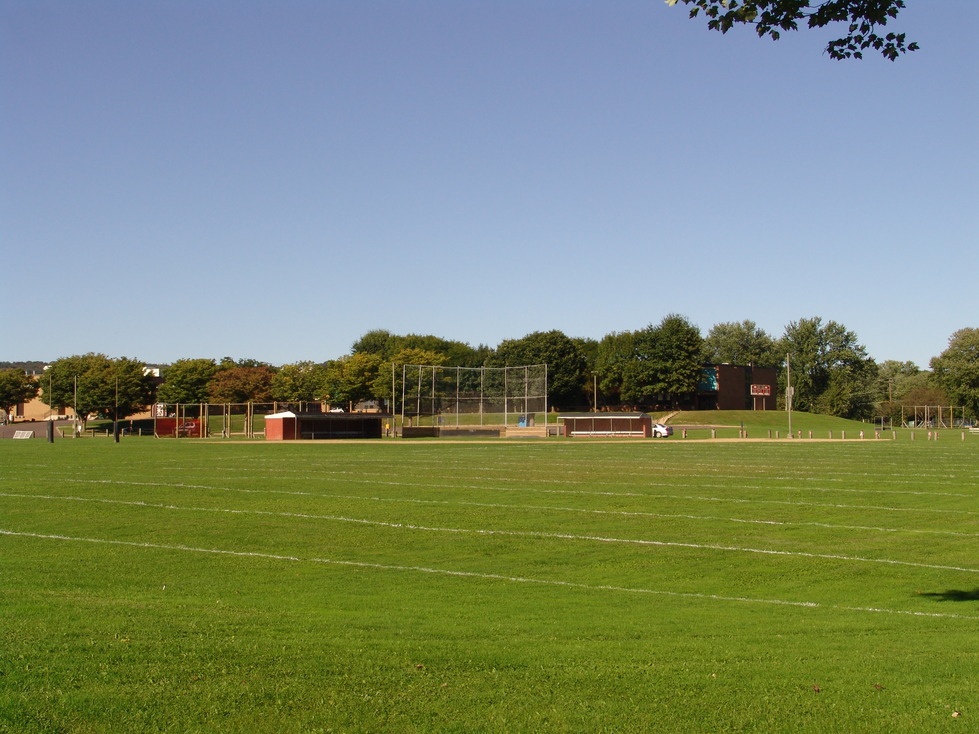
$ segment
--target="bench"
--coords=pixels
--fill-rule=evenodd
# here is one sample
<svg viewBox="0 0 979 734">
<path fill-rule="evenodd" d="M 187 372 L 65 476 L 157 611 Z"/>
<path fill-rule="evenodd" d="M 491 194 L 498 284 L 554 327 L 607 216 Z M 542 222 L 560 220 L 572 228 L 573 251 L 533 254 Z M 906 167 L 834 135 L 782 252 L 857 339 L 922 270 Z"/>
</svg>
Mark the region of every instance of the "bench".
<svg viewBox="0 0 979 734">
<path fill-rule="evenodd" d="M 12 438 L 15 439 L 30 439 L 34 438 L 34 430 L 16 430 Z"/>
</svg>

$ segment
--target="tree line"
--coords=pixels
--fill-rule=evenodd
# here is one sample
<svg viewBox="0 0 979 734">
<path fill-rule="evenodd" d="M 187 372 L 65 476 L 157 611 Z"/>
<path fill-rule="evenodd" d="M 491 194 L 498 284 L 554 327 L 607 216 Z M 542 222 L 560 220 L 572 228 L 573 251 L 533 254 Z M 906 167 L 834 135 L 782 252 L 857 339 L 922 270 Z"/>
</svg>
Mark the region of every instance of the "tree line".
<svg viewBox="0 0 979 734">
<path fill-rule="evenodd" d="M 875 362 L 852 330 L 835 321 L 812 317 L 790 322 L 777 339 L 750 320 L 715 324 L 705 336 L 684 315 L 670 314 L 657 323 L 635 331 L 612 332 L 599 340 L 569 337 L 559 330 L 531 333 L 521 338 L 505 340 L 494 348 L 419 334 L 398 335 L 378 328 L 361 336 L 348 354 L 325 362 L 304 361 L 278 366 L 251 359 L 183 358 L 161 368 L 161 380 L 148 373 L 142 361 L 91 353 L 60 358 L 37 376 L 16 368 L 0 369 L 0 407 L 6 410 L 38 396 L 51 406 L 74 406 L 78 414 L 118 419 L 133 415 L 153 403 L 327 402 L 343 409 L 372 399 L 384 407 L 391 396 L 391 364 L 499 367 L 547 363 L 550 403 L 562 411 L 592 407 L 637 409 L 683 407 L 697 391 L 706 365 L 726 363 L 776 368 L 780 376 L 779 395 L 785 395 L 786 361 L 790 361 L 794 409 L 854 419 L 868 419 L 880 416 L 899 418 L 903 407 L 918 405 L 962 406 L 970 418 L 979 417 L 979 328 L 963 328 L 950 336 L 948 347 L 924 369 L 908 361 Z"/>
</svg>

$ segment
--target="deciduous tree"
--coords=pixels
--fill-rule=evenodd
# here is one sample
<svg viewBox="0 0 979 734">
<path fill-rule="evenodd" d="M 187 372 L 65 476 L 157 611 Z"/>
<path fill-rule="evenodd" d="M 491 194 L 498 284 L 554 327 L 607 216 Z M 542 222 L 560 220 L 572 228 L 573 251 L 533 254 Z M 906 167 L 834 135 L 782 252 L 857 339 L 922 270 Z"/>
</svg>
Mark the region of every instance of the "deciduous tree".
<svg viewBox="0 0 979 734">
<path fill-rule="evenodd" d="M 798 30 L 800 22 L 804 22 L 810 29 L 839 24 L 847 29 L 846 35 L 827 44 L 826 51 L 832 59 L 862 58 L 864 50 L 876 51 L 892 61 L 908 51 L 918 50 L 918 44 L 914 42 L 907 43 L 905 33 L 878 34 L 878 30 L 894 19 L 905 6 L 905 0 L 665 0 L 667 5 L 673 6 L 681 2 L 691 7 L 689 15 L 693 19 L 702 13 L 708 20 L 708 28 L 725 33 L 738 24 L 753 26 L 758 35 L 778 40 L 782 32 Z"/>
<path fill-rule="evenodd" d="M 670 314 L 663 319 L 658 328 L 658 336 L 656 352 L 656 363 L 661 373 L 659 383 L 666 392 L 675 397 L 695 393 L 700 382 L 702 373 L 702 365 L 701 358 L 703 342 L 699 328 L 694 325 L 684 316 L 677 314 Z"/>
<path fill-rule="evenodd" d="M 91 414 L 106 418 L 121 419 L 141 411 L 153 402 L 155 390 L 153 380 L 146 372 L 144 362 L 124 357 L 112 359 L 103 354 L 88 353 L 59 359 L 51 364 L 40 385 L 45 401 L 52 406 L 72 406 L 83 421 Z"/>
<path fill-rule="evenodd" d="M 750 320 L 739 322 L 728 322 L 716 324 L 711 328 L 703 343 L 703 361 L 709 364 L 720 364 L 751 365 L 763 367 L 780 367 L 784 359 L 784 355 L 780 355 L 774 338 Z"/>
<path fill-rule="evenodd" d="M 390 396 L 391 388 L 391 370 L 389 362 L 386 371 L 382 370 L 383 360 L 380 355 L 361 351 L 327 363 L 324 378 L 325 395 L 332 406 L 346 408 L 354 405 L 358 402 L 375 399 L 384 399 Z"/>
<path fill-rule="evenodd" d="M 442 355 L 443 360 L 439 363 L 454 366 L 482 366 L 492 350 L 482 345 L 474 348 L 468 344 L 431 335 L 410 334 L 406 335 L 397 335 L 385 330 L 378 329 L 367 333 L 353 344 L 352 354 L 374 354 L 389 362 L 395 361 L 396 354 L 405 350 L 414 349 Z"/>
<path fill-rule="evenodd" d="M 164 381 L 157 390 L 157 401 L 164 403 L 176 404 L 181 403 L 185 404 L 206 403 L 209 399 L 209 383 L 219 369 L 213 359 L 199 358 L 195 359 L 180 359 L 162 369 L 161 374 Z"/>
<path fill-rule="evenodd" d="M 876 375 L 876 365 L 867 354 L 864 346 L 858 342 L 856 334 L 837 322 L 830 320 L 824 324 L 819 316 L 792 322 L 787 326 L 779 346 L 781 351 L 790 355 L 792 385 L 794 389 L 793 409 L 835 415 L 848 418 L 869 418 L 873 401 L 873 382 Z"/>
<path fill-rule="evenodd" d="M 979 419 L 979 328 L 963 328 L 953 333 L 950 338 L 948 347 L 937 357 L 933 358 L 930 362 L 935 383 L 943 389 L 954 403 L 965 407 L 971 417 Z"/>
<path fill-rule="evenodd" d="M 595 360 L 595 368 L 598 378 L 598 385 L 602 403 L 606 405 L 620 405 L 623 401 L 622 392 L 628 370 L 634 355 L 635 333 L 626 331 L 607 334 L 598 344 Z"/>
<path fill-rule="evenodd" d="M 546 332 L 534 332 L 519 339 L 505 340 L 498 345 L 492 363 L 498 366 L 510 366 L 548 364 L 548 394 L 550 404 L 566 408 L 587 405 L 584 388 L 588 377 L 586 357 L 578 344 L 558 329 Z"/>
<path fill-rule="evenodd" d="M 0 373 L 0 406 L 8 415 L 15 405 L 28 402 L 39 395 L 40 386 L 36 379 L 21 369 L 2 369 Z"/>
<path fill-rule="evenodd" d="M 418 366 L 440 366 L 446 364 L 446 357 L 439 353 L 417 348 L 407 348 L 394 353 L 390 359 L 382 362 L 374 367 L 374 363 L 366 362 L 363 367 L 352 367 L 359 372 L 362 368 L 365 377 L 370 374 L 376 374 L 374 380 L 370 384 L 370 389 L 357 399 L 366 399 L 370 398 L 390 402 L 393 388 L 396 395 L 400 395 L 403 387 L 402 371 L 399 366 L 409 365 Z"/>
<path fill-rule="evenodd" d="M 249 366 L 247 367 L 234 367 L 218 370 L 210 382 L 208 388 L 209 402 L 218 403 L 272 402 L 271 384 L 274 373 L 269 366 Z"/>
<path fill-rule="evenodd" d="M 328 392 L 326 385 L 327 369 L 325 365 L 315 363 L 311 361 L 302 361 L 282 366 L 273 376 L 271 382 L 271 389 L 272 399 L 276 401 L 293 402 L 311 402 L 325 399 Z"/>
<path fill-rule="evenodd" d="M 657 326 L 650 325 L 643 329 L 609 336 L 601 342 L 599 367 L 603 390 L 610 394 L 616 392 L 614 382 L 618 379 L 618 394 L 621 403 L 637 406 L 650 406 L 658 404 L 679 404 L 684 397 L 696 391 L 701 375 L 703 341 L 698 328 L 682 315 L 669 314 Z"/>
</svg>

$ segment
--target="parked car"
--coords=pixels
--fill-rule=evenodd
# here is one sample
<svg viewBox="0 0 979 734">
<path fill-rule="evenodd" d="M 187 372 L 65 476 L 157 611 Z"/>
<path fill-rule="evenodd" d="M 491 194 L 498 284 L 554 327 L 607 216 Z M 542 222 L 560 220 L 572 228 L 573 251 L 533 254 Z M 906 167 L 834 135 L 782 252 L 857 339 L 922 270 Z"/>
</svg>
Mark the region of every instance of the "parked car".
<svg viewBox="0 0 979 734">
<path fill-rule="evenodd" d="M 659 423 L 653 423 L 651 427 L 652 429 L 652 437 L 657 438 L 667 437 L 673 434 L 673 427 Z"/>
</svg>

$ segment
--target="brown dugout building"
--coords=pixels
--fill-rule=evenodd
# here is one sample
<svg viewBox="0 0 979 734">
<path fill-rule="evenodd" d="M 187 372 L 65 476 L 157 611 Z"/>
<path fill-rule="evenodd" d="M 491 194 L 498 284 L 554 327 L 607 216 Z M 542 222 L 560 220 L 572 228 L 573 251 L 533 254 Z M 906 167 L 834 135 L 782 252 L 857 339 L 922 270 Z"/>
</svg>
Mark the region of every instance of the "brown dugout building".
<svg viewBox="0 0 979 734">
<path fill-rule="evenodd" d="M 647 413 L 582 413 L 580 414 L 562 414 L 561 418 L 564 425 L 564 436 L 569 437 L 612 437 L 635 438 L 643 437 L 648 438 L 652 436 L 652 419 Z"/>
<path fill-rule="evenodd" d="M 382 438 L 384 416 L 378 414 L 308 413 L 304 414 L 287 411 L 265 416 L 265 440 L 334 439 L 357 438 Z"/>
</svg>

